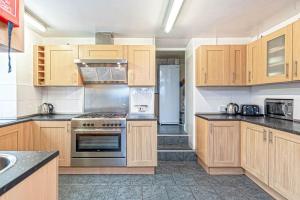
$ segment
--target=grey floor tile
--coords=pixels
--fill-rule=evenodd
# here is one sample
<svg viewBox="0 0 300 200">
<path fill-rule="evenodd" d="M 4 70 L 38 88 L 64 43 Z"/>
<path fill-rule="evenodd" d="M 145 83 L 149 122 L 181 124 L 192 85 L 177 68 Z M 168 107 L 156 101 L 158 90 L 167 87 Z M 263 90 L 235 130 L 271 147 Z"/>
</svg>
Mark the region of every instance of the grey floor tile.
<svg viewBox="0 0 300 200">
<path fill-rule="evenodd" d="M 110 175 L 109 180 L 109 185 L 117 185 L 124 186 L 131 185 L 132 183 L 133 177 L 130 175 Z"/>
<path fill-rule="evenodd" d="M 154 175 L 154 177 L 153 184 L 156 185 L 161 185 L 165 186 L 169 185 L 170 187 L 170 185 L 174 186 L 175 185 L 175 181 L 172 175 L 168 174 L 158 174 Z"/>
<path fill-rule="evenodd" d="M 132 175 L 131 180 L 131 185 L 143 186 L 152 185 L 153 185 L 154 180 L 154 176 L 152 175 Z"/>
<path fill-rule="evenodd" d="M 142 190 L 143 192 L 143 200 L 167 200 L 169 199 L 165 188 L 164 186 L 155 185 L 153 186 L 143 186 Z"/>
<path fill-rule="evenodd" d="M 119 200 L 142 200 L 142 187 L 140 186 L 121 186 L 118 190 L 117 196 L 116 199 Z"/>
<path fill-rule="evenodd" d="M 166 186 L 166 189 L 169 199 L 176 200 L 195 200 L 195 199 L 192 192 L 190 188 L 186 186 Z"/>
<path fill-rule="evenodd" d="M 214 189 L 210 186 L 190 186 L 191 190 L 196 200 L 221 200 L 221 198 Z"/>
<path fill-rule="evenodd" d="M 226 186 L 216 185 L 218 186 L 213 185 L 213 187 L 218 194 L 223 198 L 221 199 L 228 200 L 249 200 L 247 194 L 241 191 L 239 187 L 237 186 Z"/>
<path fill-rule="evenodd" d="M 94 188 L 94 186 L 90 185 L 63 185 L 59 187 L 59 199 L 62 200 L 89 200 L 89 198 L 91 195 Z"/>
<path fill-rule="evenodd" d="M 100 186 L 95 186 L 93 191 L 91 195 L 89 200 L 113 200 L 117 198 L 118 191 L 118 187 L 116 186 L 108 186 L 98 185 Z"/>
<path fill-rule="evenodd" d="M 194 177 L 193 175 L 185 174 L 181 174 L 177 175 L 173 175 L 174 180 L 176 185 L 189 186 L 193 185 L 197 185 L 196 180 L 195 182 Z"/>
</svg>

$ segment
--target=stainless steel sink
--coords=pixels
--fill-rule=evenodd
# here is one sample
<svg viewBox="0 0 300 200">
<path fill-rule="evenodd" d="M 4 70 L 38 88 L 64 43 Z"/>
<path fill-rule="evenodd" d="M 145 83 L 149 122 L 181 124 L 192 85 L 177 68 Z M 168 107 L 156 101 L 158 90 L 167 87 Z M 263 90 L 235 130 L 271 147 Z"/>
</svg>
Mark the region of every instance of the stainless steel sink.
<svg viewBox="0 0 300 200">
<path fill-rule="evenodd" d="M 14 155 L 6 154 L 1 154 L 0 152 L 0 174 L 4 172 L 15 164 L 17 159 L 16 158 Z"/>
</svg>

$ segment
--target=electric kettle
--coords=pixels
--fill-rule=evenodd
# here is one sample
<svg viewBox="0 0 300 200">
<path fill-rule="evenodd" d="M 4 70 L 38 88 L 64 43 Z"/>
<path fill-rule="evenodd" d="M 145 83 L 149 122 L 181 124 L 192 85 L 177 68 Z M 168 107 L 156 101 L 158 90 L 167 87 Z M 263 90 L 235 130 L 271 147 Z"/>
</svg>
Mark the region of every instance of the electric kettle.
<svg viewBox="0 0 300 200">
<path fill-rule="evenodd" d="M 236 115 L 238 113 L 239 109 L 239 108 L 238 104 L 234 103 L 230 103 L 227 105 L 226 112 L 227 114 L 232 115 Z"/>
<path fill-rule="evenodd" d="M 54 112 L 54 108 L 53 104 L 49 103 L 43 103 L 41 106 L 41 114 L 53 114 Z"/>
</svg>

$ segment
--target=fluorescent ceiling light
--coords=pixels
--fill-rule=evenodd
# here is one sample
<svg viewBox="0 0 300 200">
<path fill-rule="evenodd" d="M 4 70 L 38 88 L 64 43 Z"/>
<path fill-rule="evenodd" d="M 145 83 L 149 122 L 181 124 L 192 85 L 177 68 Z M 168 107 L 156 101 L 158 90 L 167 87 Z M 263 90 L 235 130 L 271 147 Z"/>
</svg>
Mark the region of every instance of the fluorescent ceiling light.
<svg viewBox="0 0 300 200">
<path fill-rule="evenodd" d="M 43 24 L 35 18 L 30 15 L 30 14 L 25 12 L 25 22 L 27 23 L 34 28 L 41 32 L 46 32 L 47 29 L 46 28 L 44 24 Z"/>
<path fill-rule="evenodd" d="M 165 32 L 168 33 L 170 32 L 175 22 L 181 8 L 184 0 L 173 0 L 170 10 L 166 19 L 167 19 L 165 27 Z"/>
</svg>

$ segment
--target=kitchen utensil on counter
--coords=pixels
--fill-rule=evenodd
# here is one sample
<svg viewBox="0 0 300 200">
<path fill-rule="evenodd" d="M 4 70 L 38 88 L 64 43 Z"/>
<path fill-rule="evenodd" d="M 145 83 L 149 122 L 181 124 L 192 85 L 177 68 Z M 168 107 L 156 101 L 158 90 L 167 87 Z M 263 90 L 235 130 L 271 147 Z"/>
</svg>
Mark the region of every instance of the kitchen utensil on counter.
<svg viewBox="0 0 300 200">
<path fill-rule="evenodd" d="M 241 106 L 241 115 L 248 116 L 259 116 L 260 114 L 259 106 L 258 105 L 244 104 L 242 105 Z"/>
<path fill-rule="evenodd" d="M 232 115 L 236 115 L 238 113 L 239 109 L 239 108 L 238 104 L 234 103 L 230 103 L 227 105 L 226 112 L 227 114 Z"/>
<path fill-rule="evenodd" d="M 49 103 L 43 103 L 41 106 L 41 114 L 53 114 L 54 112 L 54 108 L 53 104 Z"/>
</svg>

